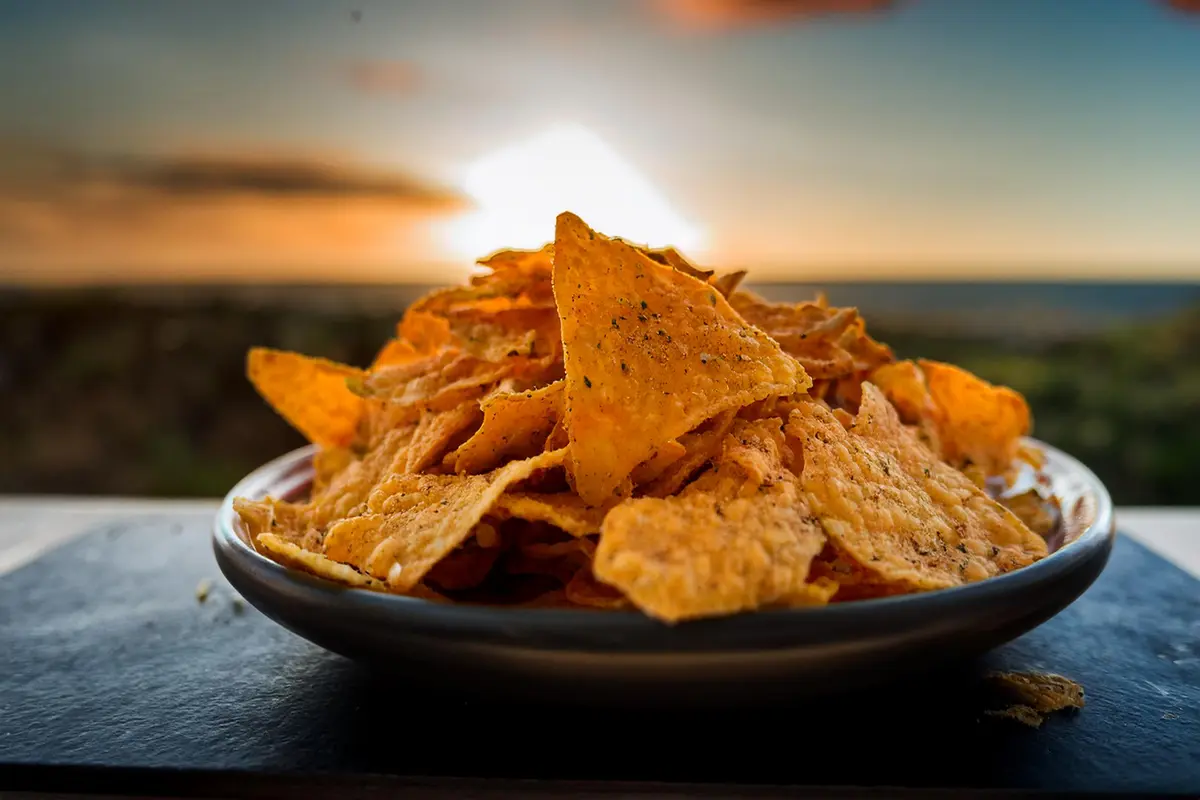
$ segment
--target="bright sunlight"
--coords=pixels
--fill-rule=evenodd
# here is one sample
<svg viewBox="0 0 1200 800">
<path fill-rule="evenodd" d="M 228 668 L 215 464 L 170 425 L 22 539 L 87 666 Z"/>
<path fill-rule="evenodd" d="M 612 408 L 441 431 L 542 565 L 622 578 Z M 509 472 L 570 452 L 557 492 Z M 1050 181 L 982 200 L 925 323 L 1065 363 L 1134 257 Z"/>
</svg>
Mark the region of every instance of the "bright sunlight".
<svg viewBox="0 0 1200 800">
<path fill-rule="evenodd" d="M 594 134 L 576 125 L 554 129 L 525 142 L 495 152 L 469 165 L 462 179 L 462 189 L 475 201 L 476 210 L 452 222 L 446 231 L 447 246 L 457 255 L 474 259 L 506 247 L 531 249 L 552 240 L 554 220 L 559 212 L 571 210 L 599 231 L 651 246 L 674 246 L 689 256 L 700 252 L 705 244 L 701 230 L 684 220 L 649 182 Z"/>
</svg>

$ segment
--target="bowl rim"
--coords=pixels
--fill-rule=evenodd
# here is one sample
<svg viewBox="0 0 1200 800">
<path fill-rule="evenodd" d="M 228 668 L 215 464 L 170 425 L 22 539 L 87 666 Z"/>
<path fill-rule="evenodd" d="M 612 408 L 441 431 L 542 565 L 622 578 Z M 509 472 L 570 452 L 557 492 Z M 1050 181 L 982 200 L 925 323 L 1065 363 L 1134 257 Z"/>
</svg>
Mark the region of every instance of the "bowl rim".
<svg viewBox="0 0 1200 800">
<path fill-rule="evenodd" d="M 468 634 L 500 631 L 505 637 L 514 633 L 514 624 L 530 634 L 555 634 L 569 629 L 572 640 L 604 642 L 605 638 L 688 630 L 703 638 L 738 639 L 737 633 L 752 619 L 756 629 L 804 620 L 842 628 L 879 620 L 926 616 L 935 608 L 949 609 L 961 605 L 980 606 L 1063 578 L 1102 554 L 1105 560 L 1115 538 L 1115 512 L 1109 493 L 1098 477 L 1075 457 L 1029 436 L 1023 440 L 1043 451 L 1047 462 L 1079 484 L 1081 500 L 1090 496 L 1094 508 L 1086 528 L 1039 561 L 1009 573 L 951 588 L 820 606 L 770 609 L 667 623 L 636 610 L 614 610 L 491 606 L 434 602 L 413 597 L 345 586 L 280 564 L 259 553 L 236 532 L 235 497 L 265 497 L 264 488 L 278 485 L 291 475 L 295 490 L 309 481 L 296 481 L 296 475 L 311 477 L 311 460 L 318 447 L 310 444 L 273 459 L 249 473 L 226 494 L 214 519 L 213 544 L 220 569 L 232 580 L 231 571 L 254 574 L 244 580 L 265 582 L 310 606 L 315 602 L 377 619 L 406 619 L 446 633 Z"/>
</svg>

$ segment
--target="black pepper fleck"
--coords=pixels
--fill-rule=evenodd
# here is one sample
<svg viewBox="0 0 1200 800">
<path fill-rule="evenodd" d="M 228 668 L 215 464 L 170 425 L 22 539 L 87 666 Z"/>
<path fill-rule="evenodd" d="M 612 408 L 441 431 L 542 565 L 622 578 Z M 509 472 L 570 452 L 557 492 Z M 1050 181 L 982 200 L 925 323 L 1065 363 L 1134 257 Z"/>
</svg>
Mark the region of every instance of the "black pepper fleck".
<svg viewBox="0 0 1200 800">
<path fill-rule="evenodd" d="M 592 387 L 592 383 L 588 377 L 584 375 L 584 381 L 585 385 L 588 389 Z"/>
</svg>

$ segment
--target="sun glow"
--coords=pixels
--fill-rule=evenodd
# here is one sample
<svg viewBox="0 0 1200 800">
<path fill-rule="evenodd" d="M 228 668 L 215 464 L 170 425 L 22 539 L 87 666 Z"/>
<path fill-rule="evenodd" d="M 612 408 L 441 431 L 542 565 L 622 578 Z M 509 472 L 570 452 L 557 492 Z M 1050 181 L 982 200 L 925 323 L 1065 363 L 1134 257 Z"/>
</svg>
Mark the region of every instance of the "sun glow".
<svg viewBox="0 0 1200 800">
<path fill-rule="evenodd" d="M 551 130 L 526 142 L 499 150 L 469 165 L 460 185 L 474 201 L 477 209 L 451 222 L 445 232 L 447 246 L 457 255 L 474 259 L 502 248 L 532 249 L 552 240 L 555 216 L 564 210 L 575 212 L 598 231 L 650 246 L 673 246 L 690 256 L 701 252 L 705 244 L 703 233 L 673 210 L 666 199 L 639 173 L 592 133 L 575 125 Z"/>
</svg>

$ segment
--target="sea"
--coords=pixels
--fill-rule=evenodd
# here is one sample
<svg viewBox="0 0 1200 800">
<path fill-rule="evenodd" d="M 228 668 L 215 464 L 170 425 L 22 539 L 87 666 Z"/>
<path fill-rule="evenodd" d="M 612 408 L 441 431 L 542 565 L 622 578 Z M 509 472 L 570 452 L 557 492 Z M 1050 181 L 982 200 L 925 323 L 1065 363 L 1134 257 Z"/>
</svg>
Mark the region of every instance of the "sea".
<svg viewBox="0 0 1200 800">
<path fill-rule="evenodd" d="M 885 322 L 891 328 L 934 332 L 938 330 L 1006 336 L 1029 335 L 1040 339 L 1085 335 L 1120 324 L 1154 320 L 1200 306 L 1200 279 L 1193 282 L 1165 283 L 1107 282 L 893 282 L 749 283 L 745 287 L 771 300 L 793 302 L 810 299 L 823 291 L 834 306 L 856 306 L 869 321 Z M 254 307 L 294 307 L 334 313 L 395 311 L 397 315 L 416 298 L 437 287 L 417 284 L 257 284 L 249 285 L 142 284 L 83 288 L 29 288 L 0 286 L 0 311 L 15 304 L 52 302 L 56 299 L 78 303 L 178 307 L 215 302 Z"/>
</svg>

